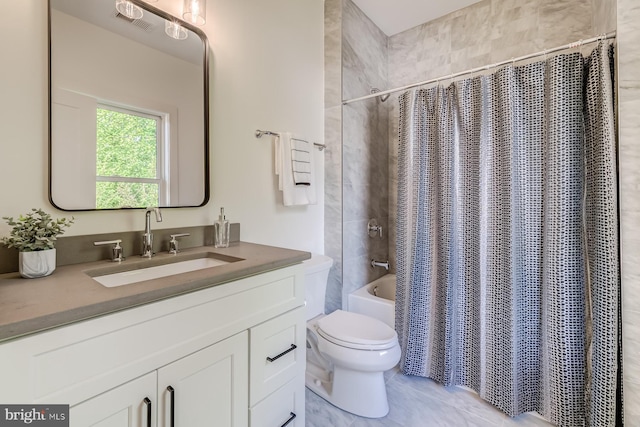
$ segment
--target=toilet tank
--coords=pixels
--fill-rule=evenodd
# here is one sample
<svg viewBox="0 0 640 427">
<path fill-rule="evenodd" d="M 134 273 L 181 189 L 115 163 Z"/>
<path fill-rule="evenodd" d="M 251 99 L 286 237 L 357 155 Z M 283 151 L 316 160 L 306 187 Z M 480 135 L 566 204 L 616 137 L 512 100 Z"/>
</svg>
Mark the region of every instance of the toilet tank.
<svg viewBox="0 0 640 427">
<path fill-rule="evenodd" d="M 320 314 L 324 313 L 326 289 L 329 271 L 333 263 L 332 259 L 326 256 L 322 255 L 313 254 L 311 259 L 303 261 L 305 282 L 306 315 L 308 320 Z"/>
</svg>

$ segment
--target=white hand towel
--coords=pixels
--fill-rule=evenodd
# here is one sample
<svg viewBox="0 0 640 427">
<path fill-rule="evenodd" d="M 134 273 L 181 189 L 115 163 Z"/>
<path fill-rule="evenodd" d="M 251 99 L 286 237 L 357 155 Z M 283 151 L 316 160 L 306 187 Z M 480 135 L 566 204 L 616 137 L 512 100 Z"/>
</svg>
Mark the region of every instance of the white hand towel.
<svg viewBox="0 0 640 427">
<path fill-rule="evenodd" d="M 311 161 L 306 163 L 308 170 L 297 169 L 297 173 L 304 173 L 305 177 L 304 181 L 309 185 L 296 185 L 296 181 L 293 168 L 292 139 L 291 134 L 286 132 L 280 132 L 278 137 L 276 137 L 276 173 L 278 176 L 279 189 L 283 192 L 283 204 L 286 206 L 293 206 L 313 204 L 317 204 L 315 173 L 311 153 L 307 152 Z M 303 181 L 300 175 L 300 181 Z"/>
</svg>

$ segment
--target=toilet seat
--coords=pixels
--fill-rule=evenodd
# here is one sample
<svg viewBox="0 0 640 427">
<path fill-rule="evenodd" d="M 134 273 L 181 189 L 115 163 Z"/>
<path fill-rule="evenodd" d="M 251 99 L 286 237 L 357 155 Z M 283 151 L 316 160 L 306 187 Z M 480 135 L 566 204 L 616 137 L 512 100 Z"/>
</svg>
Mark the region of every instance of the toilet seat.
<svg viewBox="0 0 640 427">
<path fill-rule="evenodd" d="M 332 313 L 317 320 L 317 330 L 318 334 L 328 341 L 340 346 L 354 349 L 369 350 L 383 350 L 392 348 L 398 345 L 397 337 L 397 333 L 385 323 L 376 319 L 356 313 L 337 310 Z"/>
</svg>

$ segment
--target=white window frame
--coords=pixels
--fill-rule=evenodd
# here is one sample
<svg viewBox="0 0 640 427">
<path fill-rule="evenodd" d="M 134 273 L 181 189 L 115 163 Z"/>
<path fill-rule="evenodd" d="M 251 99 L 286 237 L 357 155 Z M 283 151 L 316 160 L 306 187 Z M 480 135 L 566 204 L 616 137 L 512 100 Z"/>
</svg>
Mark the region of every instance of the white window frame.
<svg viewBox="0 0 640 427">
<path fill-rule="evenodd" d="M 150 183 L 158 185 L 158 206 L 170 206 L 170 196 L 169 167 L 168 163 L 169 155 L 169 114 L 160 112 L 133 107 L 126 107 L 103 101 L 99 101 L 97 105 L 98 109 L 108 110 L 155 120 L 156 122 L 156 178 L 145 178 L 96 175 L 96 182 L 113 182 L 136 183 Z"/>
</svg>

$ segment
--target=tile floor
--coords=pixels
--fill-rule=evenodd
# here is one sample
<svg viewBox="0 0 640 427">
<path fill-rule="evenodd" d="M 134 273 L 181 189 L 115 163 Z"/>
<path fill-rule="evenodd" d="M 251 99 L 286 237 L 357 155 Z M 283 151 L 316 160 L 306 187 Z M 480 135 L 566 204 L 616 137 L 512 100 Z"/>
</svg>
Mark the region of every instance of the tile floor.
<svg viewBox="0 0 640 427">
<path fill-rule="evenodd" d="M 306 427 L 351 427 L 370 426 L 393 427 L 525 427 L 553 427 L 551 424 L 531 414 L 524 414 L 515 418 L 509 417 L 482 400 L 475 393 L 456 387 L 444 387 L 429 379 L 402 375 L 396 368 L 385 373 L 390 410 L 386 417 L 378 419 L 369 419 L 356 416 L 333 406 L 306 388 Z"/>
</svg>

